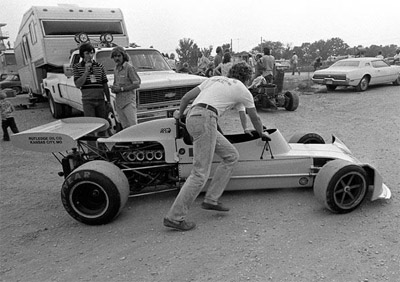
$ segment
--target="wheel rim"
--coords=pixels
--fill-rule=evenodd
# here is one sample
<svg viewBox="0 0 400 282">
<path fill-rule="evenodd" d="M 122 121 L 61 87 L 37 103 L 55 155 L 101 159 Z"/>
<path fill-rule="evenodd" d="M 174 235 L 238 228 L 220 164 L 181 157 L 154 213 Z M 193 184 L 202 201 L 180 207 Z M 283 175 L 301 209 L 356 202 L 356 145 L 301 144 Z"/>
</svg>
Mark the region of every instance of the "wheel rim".
<svg viewBox="0 0 400 282">
<path fill-rule="evenodd" d="M 87 218 L 96 218 L 101 216 L 105 214 L 109 206 L 109 199 L 107 194 L 105 190 L 98 184 L 93 182 L 85 181 L 78 184 L 72 187 L 69 199 L 71 205 L 75 212 L 81 216 Z"/>
<path fill-rule="evenodd" d="M 361 173 L 355 171 L 345 174 L 338 180 L 334 189 L 334 200 L 337 206 L 343 209 L 351 209 L 355 207 L 362 202 L 363 199 L 366 192 L 366 188 L 367 186 L 365 178 Z"/>
<path fill-rule="evenodd" d="M 362 90 L 366 90 L 368 86 L 368 79 L 365 78 L 364 77 L 360 83 L 360 89 Z"/>
</svg>

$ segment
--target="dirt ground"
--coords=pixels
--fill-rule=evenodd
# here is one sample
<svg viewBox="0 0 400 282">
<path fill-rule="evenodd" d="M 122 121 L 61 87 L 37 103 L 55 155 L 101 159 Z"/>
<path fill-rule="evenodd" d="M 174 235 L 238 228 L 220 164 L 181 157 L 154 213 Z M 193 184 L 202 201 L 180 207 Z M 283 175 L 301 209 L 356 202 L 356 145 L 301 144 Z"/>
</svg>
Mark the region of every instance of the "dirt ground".
<svg viewBox="0 0 400 282">
<path fill-rule="evenodd" d="M 63 208 L 60 197 L 60 187 L 64 179 L 56 175 L 62 168 L 51 154 L 24 151 L 15 147 L 9 142 L 0 142 L 1 166 L 0 188 L 1 236 L 0 281 L 222 281 L 294 281 L 298 282 L 325 281 L 399 282 L 400 272 L 400 176 L 399 172 L 400 150 L 400 88 L 390 85 L 374 87 L 362 93 L 349 89 L 338 89 L 332 93 L 321 91 L 300 93 L 300 106 L 294 113 L 283 110 L 264 112 L 260 114 L 265 125 L 270 128 L 277 127 L 287 139 L 297 132 L 318 132 L 328 141 L 333 133 L 346 144 L 357 158 L 376 167 L 392 192 L 392 199 L 365 203 L 350 214 L 338 215 L 330 213 L 317 202 L 311 189 L 281 189 L 254 191 L 226 192 L 220 199 L 232 209 L 228 214 L 201 210 L 202 195 L 196 200 L 189 213 L 188 219 L 197 222 L 197 228 L 189 232 L 178 232 L 163 227 L 162 220 L 177 194 L 173 192 L 130 199 L 120 216 L 110 224 L 99 226 L 86 226 L 72 219 Z M 53 121 L 46 104 L 39 104 L 36 108 L 17 111 L 16 118 L 20 131 Z M 238 117 L 229 116 L 220 123 L 225 130 L 240 127 Z M 289 87 L 292 78 L 289 74 L 284 88 Z M 16 105 L 21 100 L 12 99 Z"/>
</svg>

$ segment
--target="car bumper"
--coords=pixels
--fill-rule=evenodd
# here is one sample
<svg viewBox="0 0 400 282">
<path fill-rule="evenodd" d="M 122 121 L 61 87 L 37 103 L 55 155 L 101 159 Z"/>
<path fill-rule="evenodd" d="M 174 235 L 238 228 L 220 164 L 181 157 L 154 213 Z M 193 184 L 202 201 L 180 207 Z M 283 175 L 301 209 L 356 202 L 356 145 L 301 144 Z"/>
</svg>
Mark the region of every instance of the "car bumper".
<svg viewBox="0 0 400 282">
<path fill-rule="evenodd" d="M 342 86 L 356 86 L 359 84 L 360 80 L 361 79 L 358 79 L 352 80 L 348 78 L 345 80 L 340 80 L 332 78 L 316 79 L 312 78 L 312 81 L 317 84 L 327 85 Z"/>
</svg>

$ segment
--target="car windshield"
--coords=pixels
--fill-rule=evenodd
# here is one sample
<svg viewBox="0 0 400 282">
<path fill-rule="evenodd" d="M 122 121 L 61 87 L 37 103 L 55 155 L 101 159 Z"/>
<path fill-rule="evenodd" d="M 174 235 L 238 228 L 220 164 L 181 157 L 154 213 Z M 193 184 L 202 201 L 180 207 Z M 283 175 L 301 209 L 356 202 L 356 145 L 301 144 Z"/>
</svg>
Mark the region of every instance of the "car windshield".
<svg viewBox="0 0 400 282">
<path fill-rule="evenodd" d="M 8 75 L 5 79 L 5 81 L 18 81 L 19 80 L 17 75 Z"/>
<path fill-rule="evenodd" d="M 171 69 L 167 62 L 159 52 L 155 50 L 136 50 L 127 50 L 127 52 L 131 62 L 137 71 L 141 72 L 150 71 L 167 71 Z M 106 50 L 100 51 L 96 54 L 96 61 L 102 64 L 105 68 L 107 74 L 112 74 L 115 66 L 115 62 L 111 57 L 111 50 Z"/>
<path fill-rule="evenodd" d="M 348 61 L 339 61 L 332 65 L 331 67 L 358 67 L 360 63 L 359 61 L 355 60 L 352 60 Z"/>
</svg>

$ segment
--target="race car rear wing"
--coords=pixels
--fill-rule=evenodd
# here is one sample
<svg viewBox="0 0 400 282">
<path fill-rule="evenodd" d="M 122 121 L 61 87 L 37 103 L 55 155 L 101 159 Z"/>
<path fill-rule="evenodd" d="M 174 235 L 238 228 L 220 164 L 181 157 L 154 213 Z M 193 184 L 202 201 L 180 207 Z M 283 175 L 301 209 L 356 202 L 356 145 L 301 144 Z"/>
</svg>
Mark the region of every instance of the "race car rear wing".
<svg viewBox="0 0 400 282">
<path fill-rule="evenodd" d="M 108 121 L 102 118 L 88 117 L 78 117 L 74 118 L 63 119 L 33 128 L 11 136 L 11 140 L 14 145 L 22 149 L 40 152 L 60 152 L 69 150 L 72 148 L 77 146 L 77 140 L 91 133 L 107 130 L 109 126 Z"/>
</svg>

